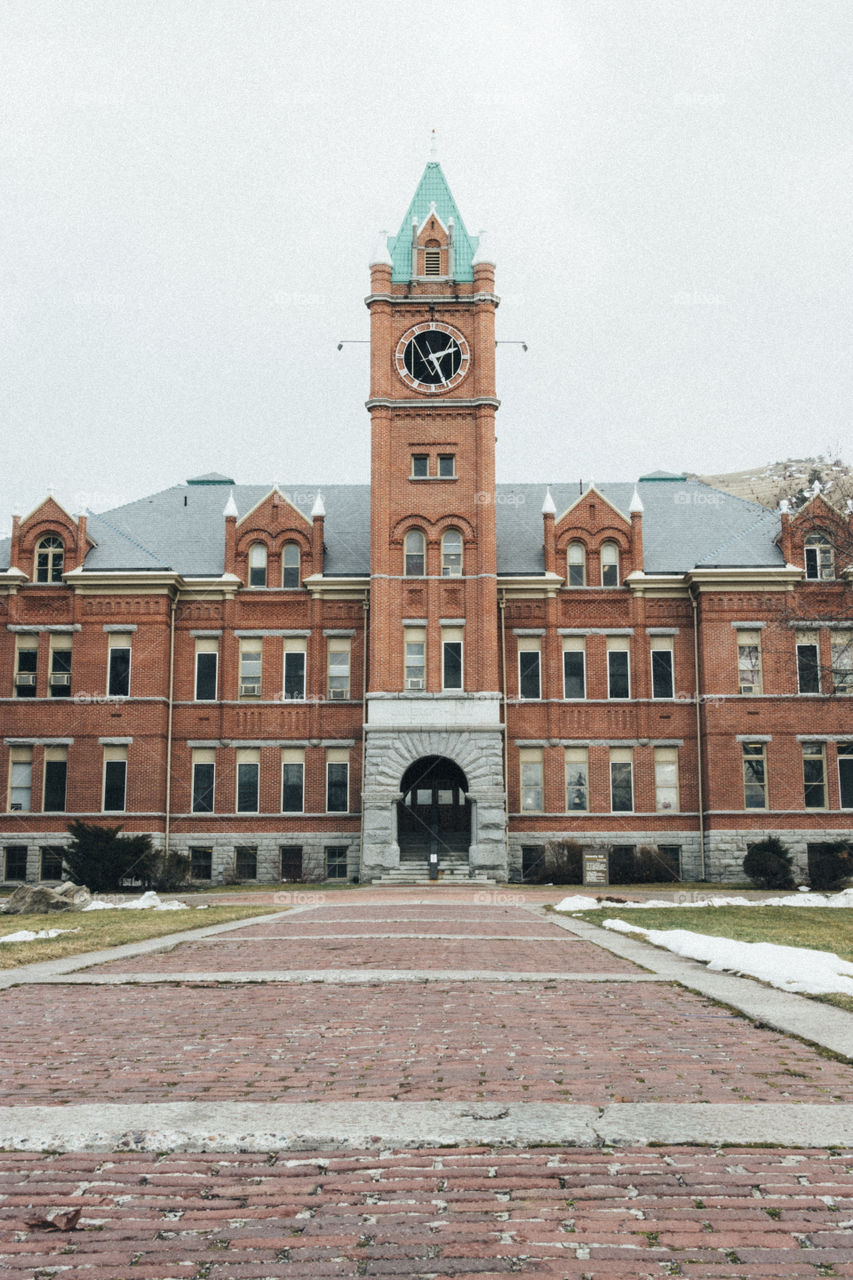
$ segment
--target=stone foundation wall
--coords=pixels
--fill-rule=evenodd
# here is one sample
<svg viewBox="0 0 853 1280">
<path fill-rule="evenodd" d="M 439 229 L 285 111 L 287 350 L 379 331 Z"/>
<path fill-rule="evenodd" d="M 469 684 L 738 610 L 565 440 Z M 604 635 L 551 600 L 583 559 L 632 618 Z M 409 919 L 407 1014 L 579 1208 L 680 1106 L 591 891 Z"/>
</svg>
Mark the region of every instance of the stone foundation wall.
<svg viewBox="0 0 853 1280">
<path fill-rule="evenodd" d="M 609 848 L 612 844 L 627 845 L 678 845 L 681 849 L 681 877 L 685 880 L 699 880 L 701 875 L 700 843 L 697 831 L 666 832 L 666 839 L 661 839 L 661 831 L 649 832 L 641 830 L 621 833 L 617 840 L 608 832 L 585 832 L 577 838 L 579 843 L 590 848 Z M 548 841 L 566 839 L 567 835 L 565 830 L 550 833 L 540 832 L 509 832 L 509 879 L 516 882 L 522 879 L 523 848 L 538 846 L 544 848 Z"/>
</svg>

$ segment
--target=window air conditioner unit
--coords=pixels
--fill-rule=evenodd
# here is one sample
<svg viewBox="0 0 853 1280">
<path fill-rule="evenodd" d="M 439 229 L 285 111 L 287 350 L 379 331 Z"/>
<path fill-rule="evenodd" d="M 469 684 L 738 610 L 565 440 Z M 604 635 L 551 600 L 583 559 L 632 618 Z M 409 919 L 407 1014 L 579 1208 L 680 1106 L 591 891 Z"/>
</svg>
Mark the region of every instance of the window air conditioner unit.
<svg viewBox="0 0 853 1280">
<path fill-rule="evenodd" d="M 240 687 L 240 693 L 242 697 L 260 696 L 261 688 L 260 681 L 250 680 L 241 680 Z"/>
<path fill-rule="evenodd" d="M 36 683 L 36 673 L 18 673 L 16 677 L 16 684 L 20 686 L 34 686 Z"/>
<path fill-rule="evenodd" d="M 753 684 L 740 684 L 740 694 L 754 694 L 757 690 L 757 686 Z"/>
<path fill-rule="evenodd" d="M 9 808 L 13 811 L 22 811 L 22 802 L 12 802 Z"/>
<path fill-rule="evenodd" d="M 63 687 L 70 686 L 71 681 L 71 677 L 70 673 L 55 673 L 51 675 L 50 682 L 52 686 Z"/>
<path fill-rule="evenodd" d="M 424 683 L 423 678 L 416 678 L 407 678 L 406 683 L 406 688 L 414 690 L 422 690 Z"/>
<path fill-rule="evenodd" d="M 347 696 L 347 691 L 343 689 L 331 689 L 329 692 L 329 696 L 330 700 L 345 700 Z"/>
</svg>

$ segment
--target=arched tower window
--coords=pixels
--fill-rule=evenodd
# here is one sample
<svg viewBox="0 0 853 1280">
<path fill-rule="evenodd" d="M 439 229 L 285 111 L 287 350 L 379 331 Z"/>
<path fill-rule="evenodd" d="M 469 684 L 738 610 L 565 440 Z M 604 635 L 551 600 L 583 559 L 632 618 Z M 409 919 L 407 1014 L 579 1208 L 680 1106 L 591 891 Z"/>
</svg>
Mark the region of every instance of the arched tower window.
<svg viewBox="0 0 853 1280">
<path fill-rule="evenodd" d="M 441 247 L 439 242 L 435 239 L 431 239 L 426 242 L 424 249 L 424 274 L 428 276 L 437 276 L 441 274 Z"/>
<path fill-rule="evenodd" d="M 805 540 L 805 560 L 806 578 L 811 580 L 820 579 L 835 579 L 833 546 L 821 532 L 815 532 L 808 535 Z"/>
<path fill-rule="evenodd" d="M 568 546 L 567 561 L 567 586 L 572 587 L 582 587 L 586 585 L 586 549 L 583 543 L 573 540 Z"/>
<path fill-rule="evenodd" d="M 297 543 L 289 542 L 284 545 L 282 559 L 282 584 L 284 588 L 291 589 L 300 587 L 300 548 Z"/>
<path fill-rule="evenodd" d="M 425 535 L 419 530 L 411 530 L 406 534 L 405 543 L 405 577 L 420 577 L 425 576 Z"/>
<path fill-rule="evenodd" d="M 57 535 L 50 535 L 40 540 L 36 550 L 36 581 L 40 583 L 61 583 L 64 561 L 64 546 L 62 541 Z"/>
<path fill-rule="evenodd" d="M 463 541 L 461 533 L 455 529 L 450 529 L 443 535 L 441 547 L 442 556 L 441 571 L 443 577 L 454 577 L 462 575 L 463 550 Z"/>
<path fill-rule="evenodd" d="M 265 587 L 267 583 L 267 547 L 262 543 L 255 542 L 249 547 L 249 587 Z"/>
<path fill-rule="evenodd" d="M 601 586 L 610 587 L 619 585 L 619 548 L 615 542 L 605 542 L 601 548 Z"/>
</svg>

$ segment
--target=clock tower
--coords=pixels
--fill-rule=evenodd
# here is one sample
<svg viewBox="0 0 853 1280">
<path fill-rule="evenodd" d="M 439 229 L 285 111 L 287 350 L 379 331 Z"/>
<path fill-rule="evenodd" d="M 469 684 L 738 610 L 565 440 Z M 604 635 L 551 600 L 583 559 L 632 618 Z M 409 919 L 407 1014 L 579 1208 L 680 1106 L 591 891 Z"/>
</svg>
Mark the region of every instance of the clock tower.
<svg viewBox="0 0 853 1280">
<path fill-rule="evenodd" d="M 429 161 L 396 237 L 381 236 L 370 267 L 371 369 L 370 379 L 371 459 L 370 646 L 365 758 L 363 878 L 427 871 L 431 861 L 446 878 L 506 877 L 506 818 L 501 711 L 496 563 L 495 478 L 495 317 L 494 266 L 481 238 L 469 235 L 437 160 Z"/>
</svg>

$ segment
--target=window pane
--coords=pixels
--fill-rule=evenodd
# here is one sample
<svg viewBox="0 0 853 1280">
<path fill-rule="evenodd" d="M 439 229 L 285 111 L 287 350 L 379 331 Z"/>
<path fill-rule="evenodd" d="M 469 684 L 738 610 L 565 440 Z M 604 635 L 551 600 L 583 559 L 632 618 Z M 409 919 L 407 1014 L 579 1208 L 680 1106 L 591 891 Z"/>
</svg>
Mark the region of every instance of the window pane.
<svg viewBox="0 0 853 1280">
<path fill-rule="evenodd" d="M 5 877 L 6 881 L 17 880 L 25 881 L 27 866 L 27 846 L 8 846 L 5 851 Z"/>
<path fill-rule="evenodd" d="M 630 762 L 611 762 L 611 807 L 613 812 L 631 811 L 633 807 L 632 780 L 632 766 Z"/>
<path fill-rule="evenodd" d="M 424 535 L 418 531 L 411 531 L 406 535 L 405 544 L 405 576 L 425 576 L 425 542 Z"/>
<path fill-rule="evenodd" d="M 582 650 L 564 651 L 564 696 L 568 699 L 581 699 L 585 697 L 585 655 Z"/>
<path fill-rule="evenodd" d="M 256 543 L 251 546 L 249 554 L 249 585 L 255 587 L 266 587 L 267 563 L 267 548 L 262 544 Z"/>
<path fill-rule="evenodd" d="M 344 762 L 328 762 L 327 767 L 327 812 L 348 812 L 348 764 Z"/>
<path fill-rule="evenodd" d="M 818 646 L 814 644 L 797 644 L 798 684 L 800 693 L 816 693 L 820 692 Z"/>
<path fill-rule="evenodd" d="M 257 878 L 257 848 L 252 846 L 241 846 L 236 848 L 235 855 L 235 871 L 238 878 L 242 880 Z"/>
<path fill-rule="evenodd" d="M 536 699 L 540 698 L 540 654 L 538 650 L 522 650 L 519 655 L 520 698 Z"/>
<path fill-rule="evenodd" d="M 443 686 L 445 690 L 454 690 L 462 688 L 462 643 L 457 641 L 445 641 L 443 645 Z"/>
<path fill-rule="evenodd" d="M 108 692 L 110 696 L 120 697 L 129 696 L 130 659 L 130 648 L 120 648 L 116 647 L 109 650 L 109 665 Z"/>
<path fill-rule="evenodd" d="M 300 587 L 300 550 L 298 544 L 289 543 L 284 545 L 283 554 L 283 567 L 282 576 L 284 588 L 291 589 Z"/>
<path fill-rule="evenodd" d="M 588 765 L 584 762 L 569 762 L 566 767 L 567 811 L 585 811 L 588 807 Z"/>
<path fill-rule="evenodd" d="M 193 783 L 192 812 L 214 812 L 214 792 L 215 764 L 211 762 L 204 763 L 196 763 L 193 768 Z"/>
<path fill-rule="evenodd" d="M 104 794 L 104 811 L 123 811 L 125 807 L 126 775 L 127 766 L 126 761 L 107 761 L 105 765 Z"/>
<path fill-rule="evenodd" d="M 569 545 L 568 552 L 568 585 L 572 587 L 585 586 L 585 563 L 586 559 L 585 548 L 582 543 L 574 542 Z"/>
<path fill-rule="evenodd" d="M 428 455 L 422 455 L 412 455 L 412 477 L 423 478 L 428 476 Z"/>
<path fill-rule="evenodd" d="M 62 878 L 63 870 L 63 851 L 61 847 L 48 847 L 41 848 L 41 870 L 40 879 L 45 880 L 58 880 Z"/>
<path fill-rule="evenodd" d="M 67 761 L 47 760 L 44 766 L 44 812 L 64 812 L 66 805 L 66 795 Z"/>
<path fill-rule="evenodd" d="M 629 698 L 629 656 L 627 652 L 621 651 L 609 651 L 608 656 L 609 698 Z"/>
<path fill-rule="evenodd" d="M 282 812 L 302 812 L 304 807 L 303 790 L 304 766 L 301 762 L 283 764 L 282 803 Z"/>
<path fill-rule="evenodd" d="M 284 696 L 286 700 L 300 700 L 305 698 L 305 668 L 306 654 L 301 652 L 286 652 L 284 659 Z"/>
<path fill-rule="evenodd" d="M 212 876 L 212 850 L 208 848 L 192 848 L 190 852 L 191 858 L 191 878 L 199 880 L 210 880 Z"/>
<path fill-rule="evenodd" d="M 743 757 L 745 804 L 745 808 L 766 808 L 766 780 L 764 750 L 760 745 L 752 744 L 744 744 L 743 751 Z"/>
<path fill-rule="evenodd" d="M 196 700 L 216 700 L 216 694 L 218 653 L 214 652 L 199 652 L 196 656 L 196 690 L 195 694 Z"/>
<path fill-rule="evenodd" d="M 448 531 L 442 539 L 442 576 L 460 576 L 462 572 L 462 535 L 455 531 Z"/>
<path fill-rule="evenodd" d="M 327 879 L 347 879 L 347 850 L 346 845 L 326 848 Z"/>
<path fill-rule="evenodd" d="M 672 698 L 674 693 L 673 682 L 673 654 L 668 650 L 652 650 L 652 666 L 653 698 Z"/>
<path fill-rule="evenodd" d="M 348 699 L 349 692 L 350 650 L 328 650 L 328 685 L 329 697 L 333 699 Z"/>
<path fill-rule="evenodd" d="M 521 805 L 522 811 L 541 811 L 543 807 L 543 764 L 538 761 L 526 761 L 521 763 Z"/>
<path fill-rule="evenodd" d="M 840 792 L 840 804 L 843 809 L 853 809 L 853 752 L 848 748 L 847 752 L 842 754 L 843 748 L 839 747 L 839 757 L 838 761 Z"/>
<path fill-rule="evenodd" d="M 808 744 L 803 746 L 804 802 L 806 808 L 824 808 L 826 801 L 823 751 L 820 747 L 816 749 Z"/>
<path fill-rule="evenodd" d="M 618 547 L 612 543 L 604 543 L 601 549 L 601 564 L 602 586 L 619 586 L 619 554 Z"/>
<path fill-rule="evenodd" d="M 455 474 L 455 455 L 439 455 L 439 476 L 445 478 L 452 478 Z"/>
<path fill-rule="evenodd" d="M 259 764 L 252 762 L 238 764 L 237 771 L 237 812 L 257 812 L 259 796 Z"/>
<path fill-rule="evenodd" d="M 13 761 L 10 770 L 11 783 L 10 794 L 10 806 L 13 811 L 30 812 L 31 804 L 32 772 L 32 759 L 20 761 Z"/>
</svg>

